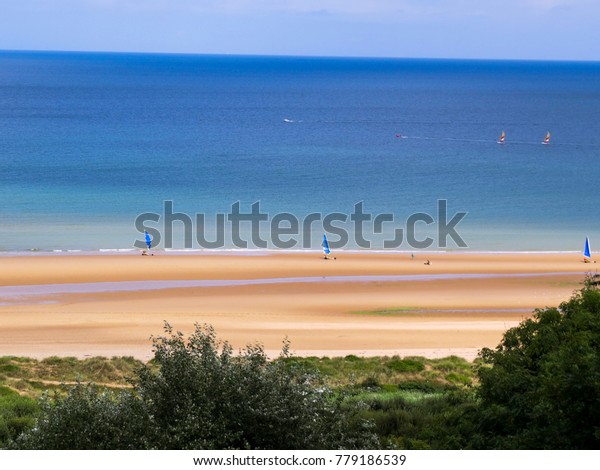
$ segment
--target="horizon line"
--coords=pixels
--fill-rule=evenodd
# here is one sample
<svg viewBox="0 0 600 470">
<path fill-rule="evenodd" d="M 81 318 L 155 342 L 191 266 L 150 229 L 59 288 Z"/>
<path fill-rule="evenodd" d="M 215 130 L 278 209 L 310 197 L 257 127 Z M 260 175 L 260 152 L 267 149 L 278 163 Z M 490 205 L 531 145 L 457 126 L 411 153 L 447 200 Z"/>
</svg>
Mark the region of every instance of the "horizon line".
<svg viewBox="0 0 600 470">
<path fill-rule="evenodd" d="M 529 58 L 494 58 L 472 57 L 456 57 L 392 56 L 342 55 L 291 54 L 248 53 L 202 52 L 128 51 L 102 50 L 52 49 L 0 49 L 0 54 L 5 53 L 35 53 L 82 54 L 148 55 L 206 57 L 206 56 L 221 57 L 275 58 L 321 59 L 340 59 L 391 60 L 456 61 L 491 62 L 528 62 L 551 63 L 584 63 L 595 64 L 600 63 L 600 59 L 595 60 L 589 59 L 551 59 Z"/>
</svg>

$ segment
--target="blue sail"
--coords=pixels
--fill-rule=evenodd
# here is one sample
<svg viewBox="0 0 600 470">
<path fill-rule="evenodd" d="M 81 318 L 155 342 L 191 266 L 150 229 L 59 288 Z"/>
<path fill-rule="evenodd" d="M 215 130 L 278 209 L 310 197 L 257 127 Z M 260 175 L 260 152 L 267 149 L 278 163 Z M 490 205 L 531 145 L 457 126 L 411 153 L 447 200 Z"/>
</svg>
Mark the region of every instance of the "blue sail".
<svg viewBox="0 0 600 470">
<path fill-rule="evenodd" d="M 323 253 L 326 255 L 329 255 L 330 253 L 329 245 L 325 234 L 324 233 L 322 245 L 323 249 Z"/>
<path fill-rule="evenodd" d="M 583 255 L 584 253 L 584 257 L 589 258 L 591 258 L 591 253 L 590 248 L 589 239 L 590 238 L 586 237 L 585 245 Z"/>
<path fill-rule="evenodd" d="M 152 240 L 150 236 L 146 230 L 145 233 L 145 238 L 146 244 L 149 250 L 151 248 L 152 244 Z"/>
</svg>

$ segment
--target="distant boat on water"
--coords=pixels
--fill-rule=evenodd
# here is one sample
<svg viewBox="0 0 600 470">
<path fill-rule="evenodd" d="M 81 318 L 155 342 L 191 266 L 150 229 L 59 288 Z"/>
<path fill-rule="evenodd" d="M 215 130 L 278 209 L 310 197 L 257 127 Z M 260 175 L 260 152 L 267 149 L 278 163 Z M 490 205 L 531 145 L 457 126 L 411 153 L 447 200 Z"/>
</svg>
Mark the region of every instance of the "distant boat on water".
<svg viewBox="0 0 600 470">
<path fill-rule="evenodd" d="M 542 143 L 545 144 L 549 144 L 550 140 L 550 132 L 547 132 L 547 134 Z"/>
<path fill-rule="evenodd" d="M 584 249 L 583 253 L 584 259 L 583 261 L 586 263 L 590 263 L 591 261 L 591 253 L 589 239 L 590 238 L 586 237 Z"/>
<path fill-rule="evenodd" d="M 503 130 L 497 142 L 499 144 L 504 144 L 505 142 L 505 133 Z"/>
</svg>

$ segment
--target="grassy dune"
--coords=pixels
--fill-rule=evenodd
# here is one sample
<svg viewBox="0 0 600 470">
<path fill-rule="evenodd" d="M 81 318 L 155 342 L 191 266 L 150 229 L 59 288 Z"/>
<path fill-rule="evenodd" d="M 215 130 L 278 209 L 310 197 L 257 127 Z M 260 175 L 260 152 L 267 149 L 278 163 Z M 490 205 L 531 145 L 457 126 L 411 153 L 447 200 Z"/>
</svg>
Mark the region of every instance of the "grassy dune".
<svg viewBox="0 0 600 470">
<path fill-rule="evenodd" d="M 427 424 L 432 419 L 431 404 L 444 399 L 450 393 L 461 390 L 468 390 L 475 380 L 473 364 L 457 357 L 449 357 L 442 359 L 428 359 L 420 357 L 386 357 L 364 358 L 350 355 L 345 357 L 331 358 L 326 357 L 290 358 L 284 360 L 291 366 L 297 366 L 316 371 L 324 383 L 343 394 L 346 400 L 365 402 L 364 417 L 374 420 L 384 440 L 392 445 L 417 448 L 429 446 L 418 438 L 419 427 Z M 70 357 L 52 357 L 41 360 L 19 357 L 0 357 L 0 448 L 4 447 L 9 440 L 33 425 L 38 411 L 37 399 L 44 393 L 63 393 L 66 386 L 78 382 L 92 382 L 101 386 L 115 389 L 129 387 L 128 380 L 135 375 L 135 371 L 143 363 L 131 357 L 94 357 L 81 360 Z M 402 442 L 398 442 L 398 424 L 406 419 L 398 420 L 398 414 L 412 413 L 408 409 L 420 410 L 420 424 L 410 432 L 403 428 L 404 436 Z"/>
</svg>

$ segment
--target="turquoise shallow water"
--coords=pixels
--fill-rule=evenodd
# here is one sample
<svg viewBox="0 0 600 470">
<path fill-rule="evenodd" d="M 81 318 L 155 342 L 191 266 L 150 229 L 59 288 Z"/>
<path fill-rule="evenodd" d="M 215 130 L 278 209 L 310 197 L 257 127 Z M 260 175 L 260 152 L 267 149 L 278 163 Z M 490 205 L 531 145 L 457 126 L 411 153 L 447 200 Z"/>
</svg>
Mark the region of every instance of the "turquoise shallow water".
<svg viewBox="0 0 600 470">
<path fill-rule="evenodd" d="M 365 212 L 394 214 L 394 222 L 385 224 L 381 235 L 365 222 L 365 235 L 377 250 L 415 212 L 426 212 L 437 221 L 437 199 L 448 200 L 448 218 L 460 210 L 468 213 L 456 228 L 470 250 L 581 250 L 586 235 L 600 241 L 599 194 L 600 164 L 600 63 L 456 61 L 62 53 L 0 52 L 0 251 L 130 248 L 140 236 L 133 223 L 137 215 L 151 211 L 164 217 L 163 200 L 173 201 L 175 211 L 191 215 L 205 213 L 211 239 L 216 213 L 227 213 L 237 200 L 244 213 L 257 201 L 270 218 L 285 211 L 301 220 L 310 212 L 351 214 L 354 205 L 362 200 Z M 417 223 L 417 239 L 431 235 L 435 242 L 427 249 L 440 249 L 435 223 L 428 228 Z M 310 227 L 311 248 L 318 249 L 324 228 L 317 222 Z M 270 228 L 261 225 L 261 236 L 273 247 Z M 178 223 L 174 240 L 176 248 L 185 243 Z M 506 145 L 495 143 L 502 129 L 507 132 Z M 540 144 L 547 130 L 552 134 L 551 145 Z M 225 248 L 233 248 L 228 224 Z M 356 248 L 349 224 L 350 240 L 344 248 Z M 160 222 L 148 225 L 164 234 Z M 398 249 L 412 251 L 406 240 Z M 459 248 L 449 239 L 447 249 Z M 248 227 L 242 226 L 241 233 L 249 236 Z"/>
</svg>

